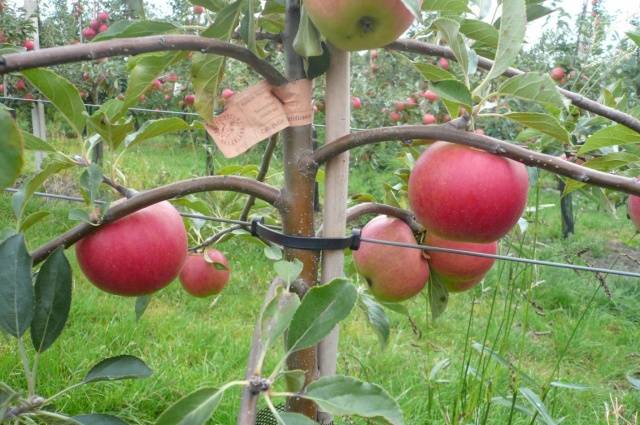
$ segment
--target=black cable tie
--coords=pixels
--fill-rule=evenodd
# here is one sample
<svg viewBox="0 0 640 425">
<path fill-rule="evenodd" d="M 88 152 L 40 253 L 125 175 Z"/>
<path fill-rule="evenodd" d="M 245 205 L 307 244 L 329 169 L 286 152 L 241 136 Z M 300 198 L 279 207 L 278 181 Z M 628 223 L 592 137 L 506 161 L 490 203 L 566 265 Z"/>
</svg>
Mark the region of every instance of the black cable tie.
<svg viewBox="0 0 640 425">
<path fill-rule="evenodd" d="M 270 229 L 264 226 L 264 218 L 254 218 L 251 222 L 251 234 L 265 241 L 287 248 L 316 251 L 331 250 L 344 250 L 348 248 L 354 250 L 358 248 L 360 244 L 360 231 L 356 229 L 350 237 L 336 238 L 322 238 L 314 237 L 292 236 L 281 233 Z"/>
</svg>

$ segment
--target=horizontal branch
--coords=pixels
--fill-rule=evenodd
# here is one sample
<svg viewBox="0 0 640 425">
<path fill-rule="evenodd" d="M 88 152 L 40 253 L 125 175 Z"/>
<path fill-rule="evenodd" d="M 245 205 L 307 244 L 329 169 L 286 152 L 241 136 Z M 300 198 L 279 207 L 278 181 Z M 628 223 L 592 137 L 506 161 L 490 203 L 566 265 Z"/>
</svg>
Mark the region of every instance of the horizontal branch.
<svg viewBox="0 0 640 425">
<path fill-rule="evenodd" d="M 115 39 L 92 43 L 63 46 L 36 50 L 31 52 L 11 54 L 0 56 L 0 75 L 21 70 L 119 56 L 130 56 L 145 53 L 163 51 L 195 51 L 229 57 L 245 63 L 273 85 L 281 85 L 287 82 L 286 78 L 274 67 L 268 62 L 259 58 L 249 50 L 241 46 L 209 38 L 192 35 L 162 35 L 154 36 Z"/>
<path fill-rule="evenodd" d="M 411 228 L 414 233 L 419 233 L 425 230 L 416 220 L 412 212 L 399 208 L 384 204 L 370 202 L 366 202 L 354 206 L 347 209 L 346 215 L 348 223 L 356 220 L 363 216 L 371 214 L 381 214 L 401 219 Z"/>
<path fill-rule="evenodd" d="M 139 193 L 129 199 L 110 208 L 105 214 L 99 226 L 87 223 L 83 223 L 71 229 L 62 235 L 38 248 L 31 254 L 36 264 L 42 261 L 59 246 L 69 247 L 84 237 L 94 232 L 102 226 L 146 207 L 162 201 L 185 196 L 194 193 L 214 191 L 233 191 L 254 196 L 269 203 L 275 207 L 280 209 L 280 191 L 272 186 L 248 178 L 228 176 L 211 176 L 182 181 Z"/>
<path fill-rule="evenodd" d="M 474 133 L 457 130 L 445 125 L 431 125 L 429 126 L 400 126 L 374 129 L 355 133 L 345 136 L 331 143 L 326 144 L 305 159 L 309 162 L 301 166 L 316 167 L 341 153 L 360 146 L 388 141 L 401 141 L 413 139 L 421 139 L 440 140 L 472 147 L 515 160 L 532 167 L 543 169 L 578 181 L 635 195 L 640 195 L 640 182 L 632 178 L 610 174 L 584 167 L 568 161 L 549 155 L 528 150 L 517 145 L 487 136 Z"/>
<path fill-rule="evenodd" d="M 558 92 L 570 100 L 575 106 L 623 125 L 640 133 L 640 121 L 632 116 L 626 113 L 604 105 L 578 94 L 559 87 L 557 87 Z M 423 55 L 444 57 L 453 60 L 457 60 L 451 48 L 408 39 L 401 39 L 387 46 L 389 49 L 409 52 Z M 487 70 L 492 68 L 494 61 L 479 55 L 478 60 L 478 67 Z M 514 68 L 508 68 L 502 75 L 509 77 L 523 74 L 524 71 Z"/>
</svg>

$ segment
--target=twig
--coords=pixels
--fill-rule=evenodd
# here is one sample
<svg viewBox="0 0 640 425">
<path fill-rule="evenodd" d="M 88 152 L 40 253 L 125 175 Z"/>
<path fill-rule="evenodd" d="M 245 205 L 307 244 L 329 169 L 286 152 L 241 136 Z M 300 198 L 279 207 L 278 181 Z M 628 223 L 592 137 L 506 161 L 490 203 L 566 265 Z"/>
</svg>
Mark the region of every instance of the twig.
<svg viewBox="0 0 640 425">
<path fill-rule="evenodd" d="M 219 232 L 210 237 L 200 244 L 196 246 L 188 249 L 191 252 L 197 252 L 215 243 L 223 237 L 228 234 L 233 232 L 246 226 L 240 225 L 234 225 Z"/>
<path fill-rule="evenodd" d="M 416 221 L 414 215 L 410 211 L 384 204 L 370 202 L 355 205 L 347 210 L 347 222 L 354 221 L 365 215 L 372 214 L 382 214 L 398 218 L 404 221 L 411 229 L 415 233 L 420 233 L 424 231 L 424 227 Z"/>
<path fill-rule="evenodd" d="M 278 139 L 278 134 L 273 135 L 269 141 L 263 156 L 259 171 L 256 177 L 256 180 L 262 182 L 264 181 L 267 175 L 274 152 L 277 145 Z M 244 207 L 239 220 L 246 221 L 253 206 L 255 202 L 255 196 L 250 196 L 247 201 Z"/>
</svg>

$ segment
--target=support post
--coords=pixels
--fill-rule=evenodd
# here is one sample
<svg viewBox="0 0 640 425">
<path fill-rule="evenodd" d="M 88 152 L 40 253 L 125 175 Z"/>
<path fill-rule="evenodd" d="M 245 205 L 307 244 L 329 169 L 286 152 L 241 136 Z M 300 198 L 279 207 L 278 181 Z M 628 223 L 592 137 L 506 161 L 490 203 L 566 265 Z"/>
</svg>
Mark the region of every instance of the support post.
<svg viewBox="0 0 640 425">
<path fill-rule="evenodd" d="M 41 139 L 46 140 L 47 136 L 46 131 L 46 122 L 43 102 L 39 101 L 32 103 L 32 124 L 33 134 Z M 40 49 L 39 38 L 38 0 L 24 0 L 24 8 L 27 14 L 31 19 L 34 25 L 35 30 L 32 36 L 34 44 L 34 49 Z M 43 161 L 45 156 L 45 153 L 41 151 L 35 151 L 35 164 L 36 170 L 41 170 Z"/>
</svg>

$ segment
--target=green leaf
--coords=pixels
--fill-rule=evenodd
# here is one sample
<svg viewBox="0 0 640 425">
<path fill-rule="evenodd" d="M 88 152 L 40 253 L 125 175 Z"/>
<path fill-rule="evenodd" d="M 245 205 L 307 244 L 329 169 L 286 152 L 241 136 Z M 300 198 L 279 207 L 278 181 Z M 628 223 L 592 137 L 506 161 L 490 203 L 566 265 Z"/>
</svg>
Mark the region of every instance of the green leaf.
<svg viewBox="0 0 640 425">
<path fill-rule="evenodd" d="M 481 84 L 475 89 L 478 94 L 486 84 L 495 78 L 503 74 L 514 62 L 520 51 L 525 34 L 526 28 L 526 9 L 524 0 L 504 0 L 502 3 L 502 14 L 500 26 L 498 44 L 494 63 L 492 67 Z"/>
<path fill-rule="evenodd" d="M 438 94 L 441 98 L 470 108 L 472 104 L 472 99 L 471 94 L 466 86 L 462 83 L 456 80 L 444 80 L 440 81 L 432 82 L 432 90 Z"/>
<path fill-rule="evenodd" d="M 499 354 L 488 347 L 484 346 L 477 342 L 473 342 L 472 347 L 477 351 L 482 354 L 487 354 L 495 361 L 501 365 L 509 369 L 518 373 L 528 384 L 536 386 L 538 384 L 531 377 L 520 370 L 514 365 Z"/>
<path fill-rule="evenodd" d="M 293 261 L 279 261 L 274 264 L 274 269 L 279 277 L 285 281 L 289 285 L 297 279 L 301 273 L 303 269 L 303 265 L 301 261 L 297 259 Z"/>
<path fill-rule="evenodd" d="M 545 424 L 550 425 L 558 425 L 558 422 L 552 418 L 546 407 L 538 395 L 528 388 L 522 386 L 519 390 L 523 396 L 534 408 L 538 412 L 539 416 Z"/>
<path fill-rule="evenodd" d="M 129 10 L 133 12 L 134 17 L 145 20 L 144 0 L 125 0 Z"/>
<path fill-rule="evenodd" d="M 311 21 L 306 11 L 306 8 L 302 7 L 302 11 L 298 31 L 293 41 L 293 45 L 295 52 L 302 57 L 306 58 L 316 56 L 320 56 L 323 54 L 323 50 L 321 42 L 321 35 L 315 26 Z"/>
<path fill-rule="evenodd" d="M 528 409 L 522 405 L 517 403 L 513 403 L 513 398 L 497 397 L 493 397 L 490 402 L 509 409 L 513 408 L 514 410 L 524 414 L 529 417 L 533 417 L 534 412 Z"/>
<path fill-rule="evenodd" d="M 151 376 L 153 372 L 141 359 L 130 355 L 120 355 L 103 360 L 94 366 L 85 377 L 83 383 L 90 383 L 102 381 L 111 381 L 127 379 L 134 379 L 145 378 Z"/>
<path fill-rule="evenodd" d="M 559 388 L 568 389 L 579 391 L 584 391 L 589 389 L 590 387 L 586 385 L 580 384 L 568 383 L 556 381 L 552 381 L 550 384 L 551 386 Z"/>
<path fill-rule="evenodd" d="M 433 22 L 433 26 L 441 32 L 448 43 L 454 54 L 464 73 L 468 75 L 469 65 L 469 61 L 468 52 L 465 43 L 459 35 L 460 23 L 455 20 L 447 18 L 440 18 Z"/>
<path fill-rule="evenodd" d="M 402 0 L 402 2 L 405 6 L 414 16 L 414 17 L 420 21 L 422 19 L 421 12 L 421 2 L 417 0 Z"/>
<path fill-rule="evenodd" d="M 138 98 L 148 90 L 151 86 L 153 81 L 163 74 L 166 69 L 185 54 L 182 52 L 168 51 L 166 52 L 158 52 L 142 54 L 129 59 L 128 65 L 129 75 L 125 97 L 120 112 L 122 113 L 131 106 L 138 102 Z"/>
<path fill-rule="evenodd" d="M 31 337 L 34 348 L 41 353 L 45 351 L 52 345 L 62 332 L 65 326 L 70 310 L 72 294 L 72 273 L 70 265 L 64 254 L 64 248 L 60 247 L 49 256 L 38 272 L 35 284 L 35 311 L 31 325 Z"/>
<path fill-rule="evenodd" d="M 549 105 L 557 109 L 561 109 L 564 105 L 562 96 L 558 92 L 555 84 L 548 75 L 539 73 L 531 72 L 512 77 L 503 82 L 498 89 L 498 93 L 502 95 L 509 95 L 523 99 L 540 103 L 546 106 Z"/>
<path fill-rule="evenodd" d="M 335 279 L 327 284 L 314 287 L 307 292 L 294 316 L 287 335 L 287 347 L 292 351 L 297 351 L 314 345 L 323 339 L 338 323 L 349 315 L 354 306 L 357 299 L 357 291 L 355 287 L 348 279 Z"/>
<path fill-rule="evenodd" d="M 359 304 L 360 306 L 367 316 L 368 322 L 374 330 L 379 338 L 381 344 L 384 348 L 388 341 L 390 333 L 390 327 L 388 318 L 381 304 L 377 303 L 374 298 L 366 294 L 362 294 L 359 298 Z"/>
<path fill-rule="evenodd" d="M 280 418 L 283 420 L 285 425 L 317 425 L 318 423 L 301 414 L 296 413 L 284 412 L 279 412 Z"/>
<path fill-rule="evenodd" d="M 78 415 L 71 418 L 83 425 L 127 425 L 127 423 L 117 417 L 111 415 L 101 414 L 88 414 L 84 415 Z"/>
<path fill-rule="evenodd" d="M 329 49 L 326 43 L 321 43 L 322 47 L 322 54 L 319 56 L 315 56 L 308 58 L 306 69 L 306 74 L 308 79 L 312 80 L 319 77 L 327 72 L 330 66 L 330 60 L 331 58 Z"/>
<path fill-rule="evenodd" d="M 627 380 L 631 385 L 631 386 L 637 390 L 640 390 L 640 372 L 635 372 L 637 373 L 630 373 L 626 374 L 626 378 Z"/>
<path fill-rule="evenodd" d="M 393 425 L 404 425 L 403 415 L 398 404 L 382 387 L 353 378 L 344 376 L 330 376 L 321 378 L 309 385 L 302 397 L 312 400 L 323 410 L 335 416 L 357 416 L 377 419 Z"/>
<path fill-rule="evenodd" d="M 304 386 L 305 380 L 305 371 L 301 370 L 286 370 L 278 373 L 276 380 L 280 378 L 284 378 L 286 385 L 287 391 L 292 392 L 298 392 L 302 390 Z"/>
<path fill-rule="evenodd" d="M 133 38 L 175 32 L 179 29 L 173 24 L 168 22 L 148 20 L 144 21 L 135 20 L 137 21 L 121 21 L 111 24 L 107 31 L 99 34 L 92 41 L 103 41 L 116 38 Z"/>
<path fill-rule="evenodd" d="M 460 25 L 460 31 L 469 38 L 477 41 L 485 45 L 493 48 L 497 48 L 499 37 L 499 33 L 494 26 L 483 21 L 472 19 L 464 19 Z"/>
<path fill-rule="evenodd" d="M 15 182 L 21 171 L 23 166 L 23 141 L 22 134 L 19 130 L 15 121 L 7 109 L 0 106 L 0 133 L 3 137 L 0 137 L 0 190 L 10 186 Z"/>
<path fill-rule="evenodd" d="M 31 227 L 50 215 L 51 213 L 48 211 L 38 211 L 31 214 L 24 219 L 20 224 L 19 228 L 19 232 L 23 233 L 27 231 Z"/>
<path fill-rule="evenodd" d="M 149 139 L 163 135 L 188 130 L 190 126 L 183 119 L 176 117 L 146 121 L 136 132 L 130 134 L 124 139 L 124 143 L 127 148 Z"/>
<path fill-rule="evenodd" d="M 99 188 L 102 183 L 103 175 L 102 170 L 98 164 L 90 164 L 83 172 L 80 177 L 80 184 L 81 188 L 86 196 L 89 200 L 92 206 L 99 196 Z"/>
<path fill-rule="evenodd" d="M 528 127 L 535 129 L 556 139 L 565 143 L 570 143 L 570 134 L 561 124 L 559 120 L 552 116 L 547 114 L 531 112 L 516 112 L 514 113 L 508 113 L 503 115 L 504 117 Z"/>
<path fill-rule="evenodd" d="M 431 82 L 446 80 L 455 80 L 456 78 L 453 74 L 437 66 L 431 64 L 425 63 L 414 63 L 415 68 L 420 72 L 427 81 L 433 81 Z"/>
<path fill-rule="evenodd" d="M 221 10 L 226 4 L 225 0 L 191 0 L 191 3 L 195 5 L 200 5 L 213 12 L 217 12 Z"/>
<path fill-rule="evenodd" d="M 9 334 L 15 337 L 21 337 L 30 326 L 34 312 L 34 293 L 31 275 L 32 259 L 27 250 L 23 235 L 19 234 L 6 239 L 0 246 L 0 327 Z"/>
<path fill-rule="evenodd" d="M 428 286 L 429 305 L 430 307 L 432 317 L 435 321 L 446 309 L 448 304 L 449 293 L 445 285 L 432 273 Z"/>
<path fill-rule="evenodd" d="M 223 396 L 223 392 L 215 388 L 202 388 L 186 396 L 165 410 L 156 421 L 156 425 L 201 425 L 206 423 L 211 417 L 217 408 Z"/>
<path fill-rule="evenodd" d="M 640 33 L 636 32 L 630 32 L 632 31 L 626 33 L 626 34 L 639 48 L 640 46 Z"/>
<path fill-rule="evenodd" d="M 640 133 L 620 124 L 615 125 L 603 128 L 590 136 L 582 147 L 580 148 L 579 153 L 585 153 L 606 147 L 627 145 L 628 144 L 640 143 Z"/>
<path fill-rule="evenodd" d="M 422 8 L 423 10 L 430 11 L 446 13 L 454 15 L 459 15 L 466 12 L 471 12 L 468 6 L 468 0 L 424 0 Z"/>
<path fill-rule="evenodd" d="M 78 90 L 73 84 L 63 77 L 48 69 L 42 68 L 21 71 L 22 73 L 42 94 L 48 98 L 65 119 L 71 126 L 75 132 L 77 137 L 81 139 L 86 123 L 86 109 Z"/>
<path fill-rule="evenodd" d="M 55 148 L 47 142 L 35 136 L 29 132 L 22 130 L 21 133 L 23 139 L 24 145 L 25 150 L 39 151 L 48 152 L 56 152 Z"/>
<path fill-rule="evenodd" d="M 300 299 L 296 294 L 287 291 L 281 286 L 279 286 L 276 293 L 263 312 L 261 319 L 261 340 L 265 351 L 280 337 L 289 326 L 296 311 L 300 305 Z"/>
<path fill-rule="evenodd" d="M 152 299 L 151 295 L 144 295 L 136 298 L 135 307 L 136 322 L 137 321 L 139 321 L 147 309 Z"/>
<path fill-rule="evenodd" d="M 278 261 L 282 259 L 283 257 L 283 253 L 281 248 L 275 245 L 269 245 L 265 246 L 263 251 L 265 256 L 270 260 L 274 261 Z"/>
</svg>

